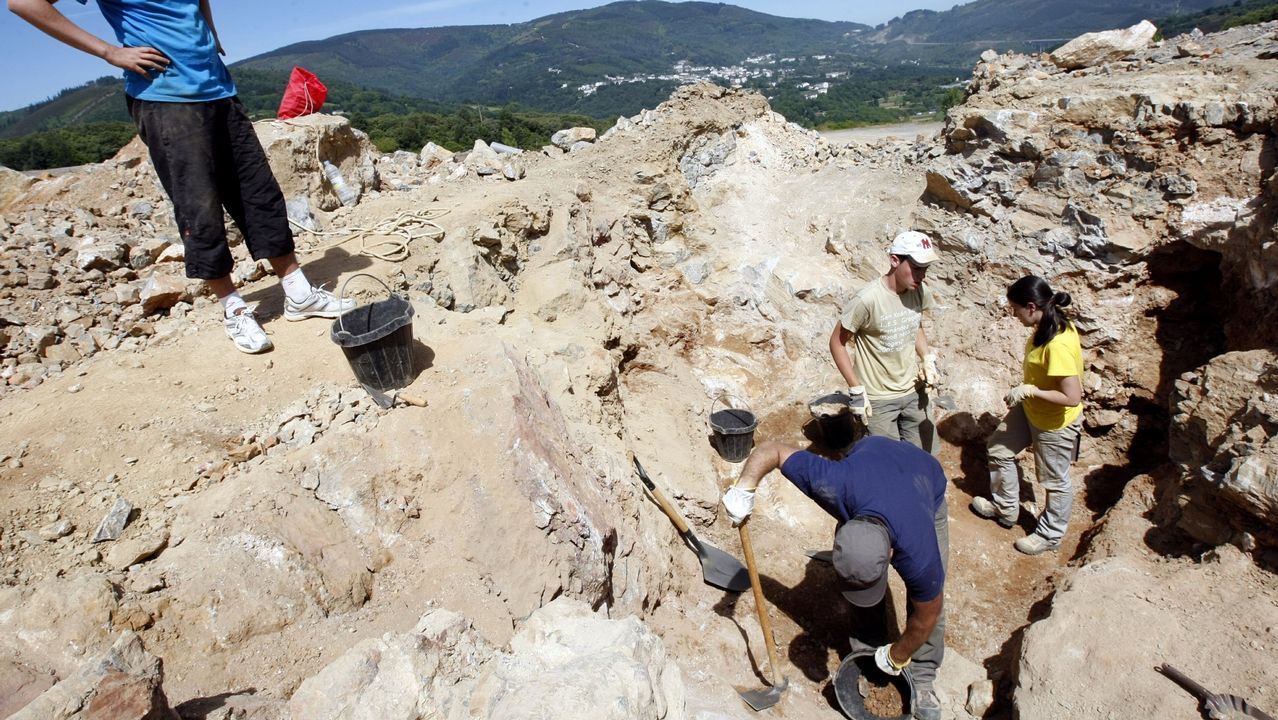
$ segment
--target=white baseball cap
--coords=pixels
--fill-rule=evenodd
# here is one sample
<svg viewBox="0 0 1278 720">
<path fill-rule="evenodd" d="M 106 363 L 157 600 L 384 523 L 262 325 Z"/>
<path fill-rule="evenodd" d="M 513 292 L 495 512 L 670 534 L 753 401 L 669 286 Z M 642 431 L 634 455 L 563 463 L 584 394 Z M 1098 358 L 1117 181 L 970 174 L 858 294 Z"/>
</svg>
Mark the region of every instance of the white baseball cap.
<svg viewBox="0 0 1278 720">
<path fill-rule="evenodd" d="M 935 244 L 929 236 L 921 232 L 915 231 L 905 231 L 897 234 L 888 250 L 889 254 L 903 257 L 908 256 L 913 263 L 924 267 L 938 259 L 938 255 L 935 249 Z"/>
</svg>

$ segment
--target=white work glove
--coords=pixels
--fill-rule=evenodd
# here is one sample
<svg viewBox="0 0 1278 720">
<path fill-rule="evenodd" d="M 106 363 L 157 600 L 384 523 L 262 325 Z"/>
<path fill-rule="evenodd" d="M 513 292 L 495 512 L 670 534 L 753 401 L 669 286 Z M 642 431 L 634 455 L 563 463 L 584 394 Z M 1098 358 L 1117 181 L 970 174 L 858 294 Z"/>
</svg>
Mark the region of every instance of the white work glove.
<svg viewBox="0 0 1278 720">
<path fill-rule="evenodd" d="M 857 386 L 850 386 L 847 391 L 850 398 L 849 409 L 854 414 L 860 415 L 867 419 L 872 416 L 872 409 L 871 404 L 865 392 L 864 386 L 859 385 Z"/>
<path fill-rule="evenodd" d="M 924 357 L 921 366 L 921 372 L 924 384 L 931 388 L 936 388 L 940 380 L 940 375 L 937 364 L 937 354 L 934 352 L 928 352 Z"/>
<path fill-rule="evenodd" d="M 738 487 L 734 485 L 725 492 L 722 501 L 729 519 L 734 526 L 738 526 L 746 520 L 752 512 L 754 507 L 755 491 Z"/>
<path fill-rule="evenodd" d="M 875 652 L 874 656 L 876 665 L 880 671 L 892 676 L 897 676 L 901 675 L 903 669 L 909 665 L 911 661 L 910 659 L 899 665 L 892 659 L 890 652 L 891 644 L 879 647 Z"/>
<path fill-rule="evenodd" d="M 1013 388 L 1005 395 L 1004 400 L 1008 407 L 1013 407 L 1020 404 L 1034 395 L 1037 388 L 1034 384 L 1024 383 Z"/>
</svg>

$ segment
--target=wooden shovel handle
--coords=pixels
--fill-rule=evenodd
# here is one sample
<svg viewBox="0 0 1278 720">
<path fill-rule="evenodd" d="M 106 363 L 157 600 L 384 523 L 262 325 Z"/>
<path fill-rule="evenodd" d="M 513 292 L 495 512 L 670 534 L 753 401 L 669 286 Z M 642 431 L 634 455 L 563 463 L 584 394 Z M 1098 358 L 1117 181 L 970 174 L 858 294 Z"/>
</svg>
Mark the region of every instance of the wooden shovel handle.
<svg viewBox="0 0 1278 720">
<path fill-rule="evenodd" d="M 739 532 L 745 560 L 752 588 L 759 620 L 763 635 L 770 666 L 771 676 L 770 681 L 773 686 L 777 687 L 777 679 L 780 675 L 773 638 L 772 630 L 756 566 L 755 558 L 748 529 L 748 518 L 739 525 Z"/>
<path fill-rule="evenodd" d="M 632 452 L 628 450 L 627 456 L 638 472 L 640 478 L 659 506 L 674 524 L 680 533 L 685 536 L 689 535 L 690 529 L 686 522 L 661 491 L 649 477 L 644 469 Z"/>
<path fill-rule="evenodd" d="M 426 399 L 415 395 L 399 392 L 396 397 L 409 405 L 420 407 L 426 407 L 428 403 Z"/>
</svg>

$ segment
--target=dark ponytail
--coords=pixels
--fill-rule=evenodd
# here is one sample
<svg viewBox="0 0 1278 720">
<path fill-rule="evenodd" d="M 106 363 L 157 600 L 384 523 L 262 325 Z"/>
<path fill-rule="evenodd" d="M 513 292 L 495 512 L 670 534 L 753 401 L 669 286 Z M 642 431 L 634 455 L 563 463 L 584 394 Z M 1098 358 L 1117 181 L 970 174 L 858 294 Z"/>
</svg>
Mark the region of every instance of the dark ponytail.
<svg viewBox="0 0 1278 720">
<path fill-rule="evenodd" d="M 1043 346 L 1068 326 L 1067 318 L 1061 309 L 1070 305 L 1072 301 L 1071 296 L 1064 292 L 1054 292 L 1045 280 L 1039 277 L 1030 275 L 1019 279 L 1008 288 L 1007 297 L 1009 301 L 1023 307 L 1033 304 L 1043 313 L 1033 336 L 1032 344 L 1035 348 Z"/>
</svg>

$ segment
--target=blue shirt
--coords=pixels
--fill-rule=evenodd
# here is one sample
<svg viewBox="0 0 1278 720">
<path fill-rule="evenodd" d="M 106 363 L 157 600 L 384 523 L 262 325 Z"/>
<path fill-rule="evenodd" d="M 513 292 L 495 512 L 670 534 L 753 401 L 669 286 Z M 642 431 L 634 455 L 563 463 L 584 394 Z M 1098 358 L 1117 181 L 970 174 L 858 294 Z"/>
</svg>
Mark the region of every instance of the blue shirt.
<svg viewBox="0 0 1278 720">
<path fill-rule="evenodd" d="M 163 73 L 152 72 L 150 78 L 125 70 L 126 94 L 136 99 L 161 102 L 203 102 L 236 96 L 236 88 L 227 69 L 217 52 L 217 44 L 212 31 L 201 12 L 199 0 L 98 0 L 100 11 L 114 30 L 120 45 L 127 47 L 154 47 L 172 61 Z M 77 0 L 83 5 L 88 0 Z"/>
<path fill-rule="evenodd" d="M 832 461 L 806 451 L 793 453 L 781 467 L 782 475 L 841 523 L 858 516 L 871 516 L 883 521 L 890 533 L 893 552 L 891 563 L 903 579 L 910 600 L 922 602 L 931 601 L 942 593 L 945 576 L 935 526 L 935 515 L 945 502 L 946 480 L 942 467 L 934 457 L 908 443 L 871 435 L 859 441 L 842 461 Z"/>
</svg>

